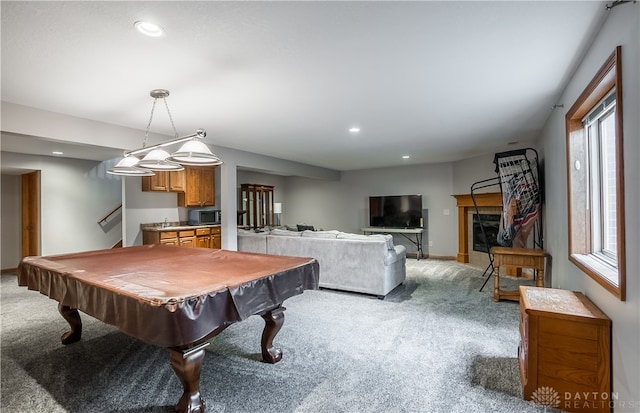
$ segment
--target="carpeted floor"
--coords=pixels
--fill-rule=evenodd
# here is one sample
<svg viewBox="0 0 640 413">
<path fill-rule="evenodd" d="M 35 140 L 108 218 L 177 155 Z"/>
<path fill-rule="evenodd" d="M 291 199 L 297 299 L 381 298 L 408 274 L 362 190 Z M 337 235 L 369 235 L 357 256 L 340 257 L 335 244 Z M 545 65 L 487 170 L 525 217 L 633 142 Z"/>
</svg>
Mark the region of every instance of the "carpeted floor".
<svg viewBox="0 0 640 413">
<path fill-rule="evenodd" d="M 518 343 L 518 304 L 514 302 L 493 303 L 490 286 L 479 293 L 482 271 L 450 261 L 409 259 L 407 263 L 408 280 L 383 300 L 368 296 L 327 290 L 310 291 L 286 301 L 285 323 L 274 343 L 284 351 L 283 361 L 274 365 L 260 362 L 259 345 L 263 324 L 261 317 L 254 317 L 232 326 L 213 340 L 205 357 L 200 388 L 210 412 L 427 412 L 431 413 L 548 412 L 553 410 L 521 400 L 516 354 Z M 16 276 L 3 274 L 1 288 L 1 411 L 12 412 L 171 412 L 182 391 L 180 383 L 170 367 L 166 350 L 144 344 L 121 333 L 117 329 L 84 315 L 83 341 L 64 347 L 58 338 L 69 327 L 57 311 L 57 303 L 40 294 L 17 286 Z"/>
</svg>

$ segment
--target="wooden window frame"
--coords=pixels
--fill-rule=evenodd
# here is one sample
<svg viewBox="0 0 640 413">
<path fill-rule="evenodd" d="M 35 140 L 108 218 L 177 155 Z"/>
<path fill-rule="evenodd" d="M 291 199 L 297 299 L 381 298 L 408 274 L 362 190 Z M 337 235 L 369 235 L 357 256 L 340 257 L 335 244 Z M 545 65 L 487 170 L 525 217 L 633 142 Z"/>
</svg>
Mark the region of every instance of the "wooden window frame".
<svg viewBox="0 0 640 413">
<path fill-rule="evenodd" d="M 626 297 L 626 265 L 625 246 L 623 136 L 621 46 L 617 46 L 615 50 L 609 57 L 567 113 L 565 118 L 566 124 L 567 190 L 568 202 L 569 260 L 604 288 L 623 302 Z M 591 222 L 588 195 L 589 176 L 586 172 L 588 163 L 586 147 L 587 143 L 582 120 L 614 87 L 616 96 L 616 193 L 617 199 L 616 214 L 617 236 L 617 268 L 606 265 L 593 257 L 591 247 Z M 617 278 L 617 284 L 611 282 L 612 278 Z M 580 168 L 580 164 L 585 166 Z"/>
</svg>

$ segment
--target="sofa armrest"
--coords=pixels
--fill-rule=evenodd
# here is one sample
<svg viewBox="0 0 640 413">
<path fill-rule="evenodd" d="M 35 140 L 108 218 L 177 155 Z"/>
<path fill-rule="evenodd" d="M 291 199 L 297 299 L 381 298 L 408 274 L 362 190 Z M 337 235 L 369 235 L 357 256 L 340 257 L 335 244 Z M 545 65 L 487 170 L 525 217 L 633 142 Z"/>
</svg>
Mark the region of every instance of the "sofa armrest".
<svg viewBox="0 0 640 413">
<path fill-rule="evenodd" d="M 267 233 L 246 233 L 240 234 L 239 232 L 238 237 L 238 251 L 245 252 L 249 252 L 260 253 L 267 254 Z"/>
<path fill-rule="evenodd" d="M 387 251 L 386 255 L 385 253 L 384 263 L 387 267 L 398 261 L 400 261 L 406 258 L 406 247 L 403 245 L 395 245 L 393 249 Z"/>
</svg>

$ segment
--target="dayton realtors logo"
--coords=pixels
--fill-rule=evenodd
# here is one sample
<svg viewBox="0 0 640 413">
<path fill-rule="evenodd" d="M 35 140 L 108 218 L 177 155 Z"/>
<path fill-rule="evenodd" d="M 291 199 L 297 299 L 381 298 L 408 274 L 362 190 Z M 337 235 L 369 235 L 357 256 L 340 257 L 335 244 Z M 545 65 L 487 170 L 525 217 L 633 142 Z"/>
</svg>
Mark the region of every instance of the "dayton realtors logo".
<svg viewBox="0 0 640 413">
<path fill-rule="evenodd" d="M 553 387 L 547 386 L 542 386 L 533 392 L 531 400 L 536 403 L 546 407 L 557 408 L 565 410 L 598 409 L 614 408 L 629 409 L 636 409 L 640 408 L 640 401 L 636 400 L 630 401 L 619 400 L 618 393 L 614 392 L 610 393 L 604 392 L 564 392 L 561 396 Z"/>
<path fill-rule="evenodd" d="M 532 401 L 543 406 L 556 408 L 559 407 L 561 402 L 558 393 L 551 387 L 545 387 L 540 387 L 532 393 Z"/>
</svg>

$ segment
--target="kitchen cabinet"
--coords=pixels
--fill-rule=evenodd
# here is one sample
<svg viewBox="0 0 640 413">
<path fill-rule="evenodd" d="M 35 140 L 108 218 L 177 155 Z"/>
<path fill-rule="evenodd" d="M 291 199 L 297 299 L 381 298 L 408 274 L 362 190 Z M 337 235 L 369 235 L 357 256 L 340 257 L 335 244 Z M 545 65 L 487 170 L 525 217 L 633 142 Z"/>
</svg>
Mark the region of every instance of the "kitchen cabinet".
<svg viewBox="0 0 640 413">
<path fill-rule="evenodd" d="M 157 244 L 174 245 L 186 247 L 196 247 L 217 249 L 221 249 L 221 230 L 220 226 L 205 226 L 191 227 L 185 226 L 180 228 L 172 227 L 167 228 L 157 227 L 149 227 L 142 229 L 144 245 L 153 244 Z"/>
<path fill-rule="evenodd" d="M 199 167 L 185 166 L 185 187 L 184 192 L 178 193 L 178 206 L 186 207 L 201 206 L 215 206 L 215 167 Z"/>
<path fill-rule="evenodd" d="M 183 231 L 179 231 L 179 245 L 185 247 L 195 247 L 196 245 L 196 239 L 195 230 L 187 230 Z"/>
<path fill-rule="evenodd" d="M 178 235 L 177 231 L 164 231 L 166 232 L 162 232 L 158 233 L 159 241 L 157 241 L 161 244 L 168 245 L 179 245 L 178 239 Z"/>
<path fill-rule="evenodd" d="M 155 171 L 153 176 L 145 176 L 141 177 L 142 181 L 142 191 L 173 192 L 181 192 L 185 191 L 186 183 L 186 170 L 181 171 Z"/>
<path fill-rule="evenodd" d="M 206 248 L 211 248 L 211 228 L 199 228 L 197 229 L 196 230 L 196 245 L 197 247 Z"/>
<path fill-rule="evenodd" d="M 218 225 L 218 227 L 212 227 L 211 230 L 211 247 L 209 248 L 217 249 L 221 249 L 221 229 Z"/>
<path fill-rule="evenodd" d="M 540 402 L 555 401 L 552 406 L 568 412 L 611 412 L 610 400 L 611 394 L 611 320 L 581 293 L 564 290 L 525 286 L 520 286 L 520 331 L 521 341 L 518 352 L 521 381 L 524 399 Z M 541 400 L 541 392 L 546 396 L 556 396 Z"/>
</svg>

